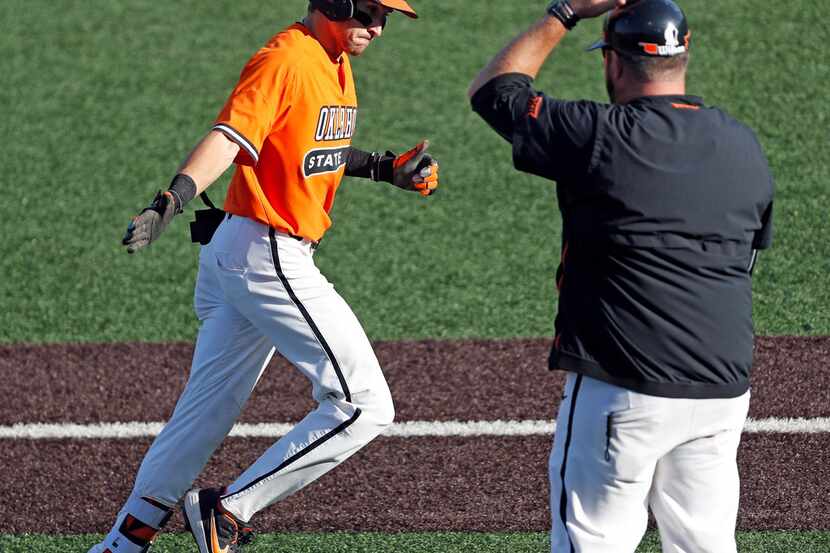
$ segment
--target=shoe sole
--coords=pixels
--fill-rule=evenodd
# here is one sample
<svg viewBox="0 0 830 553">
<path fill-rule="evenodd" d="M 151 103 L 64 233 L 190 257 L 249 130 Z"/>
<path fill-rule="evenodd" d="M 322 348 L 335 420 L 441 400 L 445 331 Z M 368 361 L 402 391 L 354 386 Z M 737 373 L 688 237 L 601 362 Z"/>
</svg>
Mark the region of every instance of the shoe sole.
<svg viewBox="0 0 830 553">
<path fill-rule="evenodd" d="M 201 553 L 212 553 L 206 541 L 206 533 L 201 514 L 201 510 L 199 500 L 199 489 L 190 491 L 186 494 L 183 503 L 185 516 L 190 527 L 190 531 L 196 541 Z"/>
</svg>

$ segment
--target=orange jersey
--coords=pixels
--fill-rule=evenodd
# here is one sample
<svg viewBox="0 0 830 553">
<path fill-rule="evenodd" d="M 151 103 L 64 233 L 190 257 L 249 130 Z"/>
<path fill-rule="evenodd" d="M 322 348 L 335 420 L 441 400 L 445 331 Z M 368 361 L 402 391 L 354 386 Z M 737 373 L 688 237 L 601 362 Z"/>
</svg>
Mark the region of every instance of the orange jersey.
<svg viewBox="0 0 830 553">
<path fill-rule="evenodd" d="M 297 23 L 277 34 L 253 56 L 241 73 L 240 79 L 218 117 L 213 128 L 222 132 L 241 147 L 235 161 L 237 165 L 224 206 L 225 211 L 253 219 L 279 230 L 315 241 L 319 240 L 332 223 L 329 214 L 338 187 L 344 173 L 347 155 L 356 126 L 357 100 L 349 58 L 344 54 L 334 61 L 304 25 Z"/>
</svg>

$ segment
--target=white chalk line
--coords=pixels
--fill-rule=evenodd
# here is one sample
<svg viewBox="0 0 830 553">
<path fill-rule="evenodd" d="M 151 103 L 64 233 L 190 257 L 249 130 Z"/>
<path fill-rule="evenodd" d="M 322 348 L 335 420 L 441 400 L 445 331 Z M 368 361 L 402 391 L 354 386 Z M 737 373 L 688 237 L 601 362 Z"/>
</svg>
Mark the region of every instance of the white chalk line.
<svg viewBox="0 0 830 553">
<path fill-rule="evenodd" d="M 383 434 L 387 436 L 407 438 L 424 437 L 519 436 L 551 435 L 555 429 L 555 420 L 497 420 L 493 421 L 413 421 L 396 423 Z M 124 439 L 156 437 L 165 425 L 160 422 L 116 422 L 112 423 L 78 424 L 70 423 L 26 423 L 0 427 L 0 439 Z M 830 417 L 812 418 L 780 418 L 748 419 L 743 431 L 750 434 L 765 433 L 809 434 L 830 432 Z M 246 438 L 265 437 L 273 438 L 284 435 L 293 427 L 293 423 L 235 424 L 229 436 Z"/>
</svg>

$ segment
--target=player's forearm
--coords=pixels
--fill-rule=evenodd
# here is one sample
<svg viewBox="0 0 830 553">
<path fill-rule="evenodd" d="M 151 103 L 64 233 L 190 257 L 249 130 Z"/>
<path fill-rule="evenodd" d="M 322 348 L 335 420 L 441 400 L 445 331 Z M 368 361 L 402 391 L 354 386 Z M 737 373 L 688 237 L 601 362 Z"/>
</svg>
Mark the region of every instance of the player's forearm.
<svg viewBox="0 0 830 553">
<path fill-rule="evenodd" d="M 227 170 L 233 162 L 239 150 L 239 146 L 225 136 L 221 131 L 211 131 L 196 146 L 179 168 L 177 172 L 190 176 L 196 184 L 196 194 L 203 192 Z"/>
<path fill-rule="evenodd" d="M 510 73 L 520 73 L 535 78 L 547 58 L 565 35 L 567 31 L 563 24 L 556 18 L 547 15 L 513 40 L 493 58 L 487 66 L 479 73 L 470 86 L 467 94 L 470 98 L 489 81 L 498 76 Z"/>
<path fill-rule="evenodd" d="M 376 181 L 385 181 L 404 190 L 420 192 L 422 196 L 428 196 L 437 191 L 439 164 L 433 157 L 425 152 L 429 146 L 429 140 L 424 140 L 415 147 L 398 156 L 388 150 L 385 155 L 377 152 L 366 152 L 350 146 L 347 157 L 345 175 L 353 177 L 367 178 Z"/>
<path fill-rule="evenodd" d="M 392 182 L 392 167 L 395 156 L 390 153 L 386 155 L 376 152 L 369 152 L 351 147 L 348 153 L 345 172 L 346 176 L 370 179 L 376 181 L 381 181 Z"/>
</svg>

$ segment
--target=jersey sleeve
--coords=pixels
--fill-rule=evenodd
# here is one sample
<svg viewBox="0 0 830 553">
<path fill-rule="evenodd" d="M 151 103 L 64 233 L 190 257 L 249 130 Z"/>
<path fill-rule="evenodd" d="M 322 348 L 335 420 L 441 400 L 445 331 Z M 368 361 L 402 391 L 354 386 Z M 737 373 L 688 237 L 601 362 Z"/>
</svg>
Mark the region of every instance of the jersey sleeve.
<svg viewBox="0 0 830 553">
<path fill-rule="evenodd" d="M 592 155 L 600 104 L 587 101 L 576 102 L 557 100 L 533 89 L 530 76 L 519 74 L 508 74 L 494 78 L 478 91 L 472 100 L 473 108 L 480 115 L 503 137 L 512 143 L 514 165 L 519 170 L 557 181 L 567 178 L 576 178 L 588 171 Z"/>
<path fill-rule="evenodd" d="M 222 132 L 241 147 L 234 162 L 238 164 L 254 166 L 258 163 L 260 150 L 268 134 L 280 127 L 296 96 L 296 79 L 292 65 L 270 51 L 261 51 L 252 58 L 242 71 L 239 81 L 215 121 L 213 129 Z"/>
<path fill-rule="evenodd" d="M 558 181 L 564 179 L 577 179 L 588 171 L 594 147 L 598 109 L 596 103 L 587 101 L 562 101 L 534 91 L 532 95 L 528 97 L 526 110 L 521 116 L 514 132 L 513 145 L 513 158 L 515 167 L 522 171 Z"/>
</svg>

